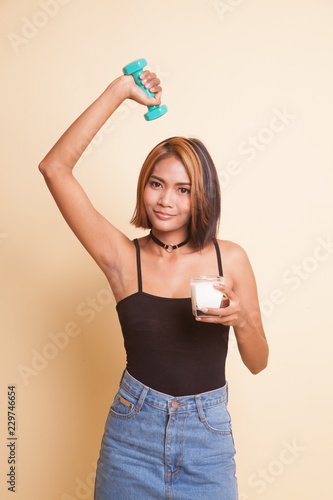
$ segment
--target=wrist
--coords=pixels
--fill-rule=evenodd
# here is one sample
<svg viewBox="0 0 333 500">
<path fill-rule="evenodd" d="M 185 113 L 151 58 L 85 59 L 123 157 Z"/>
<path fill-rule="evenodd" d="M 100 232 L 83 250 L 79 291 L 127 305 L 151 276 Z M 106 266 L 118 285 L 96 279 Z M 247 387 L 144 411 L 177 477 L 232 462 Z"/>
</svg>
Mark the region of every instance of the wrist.
<svg viewBox="0 0 333 500">
<path fill-rule="evenodd" d="M 130 94 L 131 77 L 123 75 L 114 80 L 111 84 L 107 87 L 106 92 L 116 98 L 119 102 L 119 104 L 128 98 L 129 98 Z"/>
<path fill-rule="evenodd" d="M 234 326 L 234 330 L 235 334 L 238 339 L 238 340 L 242 340 L 246 338 L 253 333 L 256 329 L 251 317 L 248 313 L 249 312 L 245 312 L 238 324 Z"/>
<path fill-rule="evenodd" d="M 245 309 L 243 309 L 239 317 L 239 320 L 236 326 L 241 330 L 248 327 L 248 326 L 252 325 L 251 317 L 250 316 L 249 312 Z"/>
</svg>

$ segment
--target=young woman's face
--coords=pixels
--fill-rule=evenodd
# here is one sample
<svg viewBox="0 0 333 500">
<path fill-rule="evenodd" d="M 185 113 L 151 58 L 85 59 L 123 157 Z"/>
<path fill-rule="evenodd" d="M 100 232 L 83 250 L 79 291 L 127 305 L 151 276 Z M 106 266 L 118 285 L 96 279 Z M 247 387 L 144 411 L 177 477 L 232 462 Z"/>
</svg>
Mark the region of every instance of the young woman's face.
<svg viewBox="0 0 333 500">
<path fill-rule="evenodd" d="M 182 162 L 177 158 L 173 156 L 157 162 L 152 172 L 144 191 L 144 202 L 147 214 L 152 226 L 158 230 L 165 231 L 175 231 L 183 228 L 187 228 L 191 213 L 191 186 L 190 179 Z"/>
</svg>

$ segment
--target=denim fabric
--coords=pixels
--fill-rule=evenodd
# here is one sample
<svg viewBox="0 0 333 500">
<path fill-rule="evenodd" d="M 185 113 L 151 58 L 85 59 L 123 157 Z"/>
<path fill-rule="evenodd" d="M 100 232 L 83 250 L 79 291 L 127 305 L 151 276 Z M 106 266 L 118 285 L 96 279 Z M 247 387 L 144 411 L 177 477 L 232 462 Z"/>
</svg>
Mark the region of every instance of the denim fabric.
<svg viewBox="0 0 333 500">
<path fill-rule="evenodd" d="M 125 371 L 107 419 L 97 468 L 94 500 L 238 500 L 234 457 L 235 451 L 230 418 L 227 408 L 228 394 L 227 384 L 219 389 L 193 396 L 174 397 L 152 390 L 142 384 Z"/>
</svg>

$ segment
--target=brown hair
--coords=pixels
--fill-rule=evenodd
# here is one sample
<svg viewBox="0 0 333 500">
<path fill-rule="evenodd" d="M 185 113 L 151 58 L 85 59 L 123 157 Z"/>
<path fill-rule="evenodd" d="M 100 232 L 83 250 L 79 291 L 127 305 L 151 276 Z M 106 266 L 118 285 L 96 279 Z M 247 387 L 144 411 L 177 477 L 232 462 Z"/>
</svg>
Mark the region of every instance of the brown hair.
<svg viewBox="0 0 333 500">
<path fill-rule="evenodd" d="M 202 248 L 208 243 L 216 237 L 217 233 L 220 215 L 220 189 L 218 177 L 216 169 L 212 159 L 205 146 L 200 140 L 192 138 L 177 137 L 173 137 L 159 143 L 148 155 L 141 169 L 138 181 L 137 194 L 137 202 L 134 214 L 131 221 L 135 226 L 147 229 L 152 227 L 147 215 L 144 204 L 143 193 L 147 183 L 157 162 L 168 157 L 174 156 L 182 162 L 186 170 L 191 182 L 191 217 L 189 223 L 189 232 L 193 245 Z"/>
</svg>

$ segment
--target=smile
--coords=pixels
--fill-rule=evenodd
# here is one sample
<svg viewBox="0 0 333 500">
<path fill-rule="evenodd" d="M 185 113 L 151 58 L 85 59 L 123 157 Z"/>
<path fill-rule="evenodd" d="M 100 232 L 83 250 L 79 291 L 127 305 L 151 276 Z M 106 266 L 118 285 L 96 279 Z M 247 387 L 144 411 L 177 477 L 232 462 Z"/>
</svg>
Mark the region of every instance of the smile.
<svg viewBox="0 0 333 500">
<path fill-rule="evenodd" d="M 162 220 L 168 220 L 176 216 L 174 215 L 161 212 L 154 211 L 154 214 L 159 218 Z"/>
</svg>

